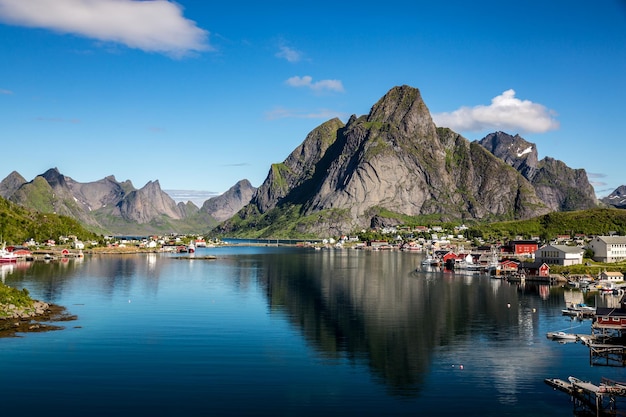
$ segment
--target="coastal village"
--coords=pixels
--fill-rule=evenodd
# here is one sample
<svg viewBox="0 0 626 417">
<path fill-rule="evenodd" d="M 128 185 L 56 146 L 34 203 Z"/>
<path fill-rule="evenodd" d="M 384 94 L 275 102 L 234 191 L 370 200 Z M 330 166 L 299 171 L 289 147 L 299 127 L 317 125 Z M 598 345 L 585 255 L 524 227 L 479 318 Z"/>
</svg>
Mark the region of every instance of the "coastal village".
<svg viewBox="0 0 626 417">
<path fill-rule="evenodd" d="M 425 254 L 421 267 L 474 272 L 511 280 L 532 280 L 550 283 L 561 282 L 573 287 L 584 289 L 591 287 L 607 293 L 623 292 L 626 287 L 621 265 L 626 259 L 626 237 L 612 234 L 607 236 L 593 236 L 564 234 L 543 245 L 538 237 L 527 239 L 518 238 L 505 241 L 485 242 L 481 239 L 468 240 L 463 233 L 468 228 L 463 225 L 449 231 L 440 226 L 407 228 L 386 227 L 378 230 L 378 235 L 386 238 L 365 240 L 357 235 L 322 239 L 315 241 L 268 239 L 223 241 L 219 239 L 209 239 L 199 235 L 139 236 L 105 236 L 103 241 L 82 242 L 75 236 L 62 236 L 56 241 L 35 242 L 32 238 L 20 245 L 0 247 L 0 265 L 21 261 L 47 261 L 79 257 L 95 253 L 161 252 L 194 253 L 197 248 L 213 247 L 227 244 L 286 245 L 318 249 L 347 249 L 377 251 L 393 250 Z M 580 271 L 580 266 L 587 266 L 585 273 L 572 273 L 567 270 Z"/>
</svg>

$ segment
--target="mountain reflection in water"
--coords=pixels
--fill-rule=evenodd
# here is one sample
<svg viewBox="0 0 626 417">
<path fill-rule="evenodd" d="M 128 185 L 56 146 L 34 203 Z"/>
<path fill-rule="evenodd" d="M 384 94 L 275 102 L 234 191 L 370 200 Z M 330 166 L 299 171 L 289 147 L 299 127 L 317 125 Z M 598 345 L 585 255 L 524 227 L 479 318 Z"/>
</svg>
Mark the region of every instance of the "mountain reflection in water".
<svg viewBox="0 0 626 417">
<path fill-rule="evenodd" d="M 572 416 L 571 403 L 542 382 L 545 378 L 574 376 L 598 382 L 602 376 L 626 381 L 623 368 L 589 367 L 589 349 L 576 342 L 564 346 L 546 339 L 546 332 L 560 330 L 589 333 L 590 325 L 560 315 L 569 289 L 529 283 L 521 286 L 485 276 L 421 270 L 422 254 L 347 250 L 312 250 L 282 247 L 227 247 L 201 249 L 196 253 L 217 255 L 215 260 L 176 260 L 172 254 L 89 256 L 79 261 L 31 264 L 2 272 L 7 285 L 28 289 L 33 297 L 64 306 L 79 318 L 61 331 L 23 335 L 12 339 L 0 339 L 0 358 L 4 362 L 0 387 L 6 398 L 22 396 L 22 387 L 29 386 L 29 395 L 39 400 L 31 403 L 9 402 L 4 411 L 71 416 L 88 409 L 91 416 L 151 414 L 156 415 L 332 415 L 451 415 Z M 586 295 L 584 301 L 597 306 L 608 301 L 597 295 Z M 44 376 L 50 383 L 32 384 Z"/>
</svg>

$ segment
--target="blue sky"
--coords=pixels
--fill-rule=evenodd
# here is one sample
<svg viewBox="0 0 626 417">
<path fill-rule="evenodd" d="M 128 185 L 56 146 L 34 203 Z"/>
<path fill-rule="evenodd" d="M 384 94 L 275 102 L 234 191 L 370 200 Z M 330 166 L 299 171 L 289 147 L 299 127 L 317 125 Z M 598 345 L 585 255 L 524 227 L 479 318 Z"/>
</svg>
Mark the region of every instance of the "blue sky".
<svg viewBox="0 0 626 417">
<path fill-rule="evenodd" d="M 313 128 L 335 116 L 345 121 L 353 114 L 363 115 L 393 86 L 406 84 L 418 88 L 437 125 L 450 127 L 472 141 L 498 129 L 536 143 L 540 158 L 549 156 L 586 171 L 600 198 L 626 182 L 623 159 L 626 146 L 626 0 L 466 1 L 307 2 L 267 1 L 212 2 L 197 0 L 162 1 L 106 0 L 0 0 L 0 131 L 3 157 L 0 166 L 0 180 L 15 170 L 29 180 L 53 167 L 80 182 L 91 182 L 113 174 L 118 181 L 129 180 L 138 188 L 157 179 L 164 190 L 190 190 L 220 193 L 244 178 L 259 187 L 273 163 L 282 162 Z"/>
</svg>

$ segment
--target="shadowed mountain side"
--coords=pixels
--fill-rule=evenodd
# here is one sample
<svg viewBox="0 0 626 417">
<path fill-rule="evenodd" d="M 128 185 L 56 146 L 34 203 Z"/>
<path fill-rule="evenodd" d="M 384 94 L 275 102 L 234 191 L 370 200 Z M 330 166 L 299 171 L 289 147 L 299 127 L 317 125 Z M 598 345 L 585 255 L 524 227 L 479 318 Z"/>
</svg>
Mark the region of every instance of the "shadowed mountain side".
<svg viewBox="0 0 626 417">
<path fill-rule="evenodd" d="M 571 169 L 561 161 L 548 157 L 538 161 L 536 145 L 525 140 L 518 135 L 512 136 L 503 132 L 495 132 L 487 136 L 478 142 L 497 157 L 501 159 L 521 173 L 533 186 L 539 198 L 553 211 L 568 211 L 586 209 L 596 207 L 598 203 L 592 186 L 589 181 L 585 169 Z"/>
</svg>

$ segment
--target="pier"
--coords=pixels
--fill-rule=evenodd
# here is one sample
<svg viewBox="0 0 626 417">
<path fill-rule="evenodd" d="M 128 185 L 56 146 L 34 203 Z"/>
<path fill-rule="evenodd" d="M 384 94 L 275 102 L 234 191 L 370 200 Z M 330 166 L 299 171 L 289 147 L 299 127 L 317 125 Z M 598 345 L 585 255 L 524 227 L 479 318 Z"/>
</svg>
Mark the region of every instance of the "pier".
<svg viewBox="0 0 626 417">
<path fill-rule="evenodd" d="M 589 347 L 590 355 L 590 365 L 595 366 L 593 365 L 611 366 L 622 367 L 626 366 L 626 347 L 622 345 L 601 343 L 597 343 L 591 340 L 580 339 Z"/>
<path fill-rule="evenodd" d="M 580 380 L 570 376 L 567 381 L 562 379 L 554 378 L 544 379 L 545 383 L 557 390 L 567 393 L 573 400 L 575 413 L 578 411 L 591 411 L 597 416 L 613 416 L 617 415 L 617 406 L 618 400 L 623 399 L 626 395 L 626 384 L 621 383 L 603 378 L 599 386 L 589 382 Z"/>
</svg>

